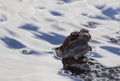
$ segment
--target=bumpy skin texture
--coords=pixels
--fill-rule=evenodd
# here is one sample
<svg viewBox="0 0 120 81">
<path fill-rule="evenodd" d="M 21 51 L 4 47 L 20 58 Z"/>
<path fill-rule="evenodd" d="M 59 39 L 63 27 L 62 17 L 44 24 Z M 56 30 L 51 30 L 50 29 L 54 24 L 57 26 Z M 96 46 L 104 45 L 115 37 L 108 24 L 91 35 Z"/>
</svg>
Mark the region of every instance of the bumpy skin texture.
<svg viewBox="0 0 120 81">
<path fill-rule="evenodd" d="M 88 30 L 84 29 L 83 29 L 79 32 L 72 32 L 66 39 L 62 45 L 58 48 L 61 52 L 62 55 L 63 53 L 63 58 L 67 58 L 72 57 L 76 59 L 82 56 L 90 51 L 92 51 L 91 47 L 88 45 L 88 41 L 91 39 L 91 35 L 90 35 Z"/>
<path fill-rule="evenodd" d="M 92 50 L 90 46 L 89 47 L 88 42 L 91 38 L 91 35 L 90 35 L 88 30 L 84 29 L 82 29 L 78 32 L 72 32 L 65 40 L 61 46 L 55 49 L 56 51 L 57 56 L 61 58 L 73 57 L 77 59 L 77 58 L 82 56 L 83 55 L 87 53 L 87 52 Z"/>
</svg>

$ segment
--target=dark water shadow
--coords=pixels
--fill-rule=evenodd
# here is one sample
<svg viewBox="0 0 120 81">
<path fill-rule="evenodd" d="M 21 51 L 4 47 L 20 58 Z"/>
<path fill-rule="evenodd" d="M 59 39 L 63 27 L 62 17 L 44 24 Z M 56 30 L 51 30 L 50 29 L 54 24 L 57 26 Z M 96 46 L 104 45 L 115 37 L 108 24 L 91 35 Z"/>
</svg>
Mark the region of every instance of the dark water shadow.
<svg viewBox="0 0 120 81">
<path fill-rule="evenodd" d="M 108 20 L 108 18 L 101 16 L 97 15 L 99 16 L 91 17 L 89 18 L 91 18 L 103 20 Z"/>
<path fill-rule="evenodd" d="M 104 49 L 115 54 L 120 55 L 120 48 L 108 46 L 101 46 L 100 48 Z"/>
<path fill-rule="evenodd" d="M 31 50 L 29 53 L 29 55 L 42 55 L 40 53 L 34 50 Z"/>
<path fill-rule="evenodd" d="M 117 8 L 115 9 L 111 7 L 106 9 L 104 9 L 105 5 L 101 6 L 97 6 L 95 7 L 102 11 L 103 14 L 107 16 L 113 20 L 120 20 L 120 19 L 117 19 L 114 17 L 115 15 L 120 13 L 120 8 Z"/>
<path fill-rule="evenodd" d="M 103 57 L 99 54 L 100 53 L 95 52 L 92 52 L 92 57 L 101 58 Z"/>
<path fill-rule="evenodd" d="M 80 0 L 58 0 L 63 2 L 66 3 L 70 3 L 75 2 Z"/>
<path fill-rule="evenodd" d="M 52 54 L 54 53 L 51 51 L 47 51 L 43 53 Z"/>
<path fill-rule="evenodd" d="M 101 5 L 103 6 L 96 6 L 96 8 L 100 10 L 106 17 L 98 15 L 96 16 L 88 16 L 88 14 L 86 13 L 81 14 L 84 16 L 86 16 L 90 18 L 98 19 L 103 20 L 111 20 L 112 19 L 113 20 L 120 21 L 120 19 L 113 17 L 116 15 L 120 13 L 120 8 L 115 9 L 111 7 L 110 7 L 106 9 L 105 10 L 105 5 Z"/>
<path fill-rule="evenodd" d="M 41 55 L 45 55 L 49 54 L 54 55 L 52 51 L 43 51 L 39 52 L 34 50 L 32 50 L 26 55 L 37 55 L 35 56 L 39 55 L 37 56 Z"/>
<path fill-rule="evenodd" d="M 27 47 L 20 42 L 19 41 L 12 38 L 6 37 L 0 39 L 10 48 L 15 49 L 19 49 Z"/>
<path fill-rule="evenodd" d="M 22 29 L 23 29 L 31 31 L 37 31 L 39 28 L 37 26 L 30 24 L 25 24 L 19 27 Z"/>
<path fill-rule="evenodd" d="M 95 44 L 95 43 L 98 44 L 100 43 L 98 40 L 92 39 L 88 42 Z"/>
<path fill-rule="evenodd" d="M 72 1 L 70 0 L 61 0 L 66 3 L 70 3 Z"/>
<path fill-rule="evenodd" d="M 51 32 L 53 33 L 51 33 L 52 35 L 41 32 L 38 32 L 41 34 L 34 34 L 35 36 L 35 38 L 44 40 L 50 43 L 55 45 L 59 45 L 59 44 L 63 43 L 63 42 L 65 38 L 65 36 L 55 33 Z"/>
<path fill-rule="evenodd" d="M 63 14 L 57 11 L 50 11 L 50 13 L 54 16 L 63 16 Z"/>
</svg>

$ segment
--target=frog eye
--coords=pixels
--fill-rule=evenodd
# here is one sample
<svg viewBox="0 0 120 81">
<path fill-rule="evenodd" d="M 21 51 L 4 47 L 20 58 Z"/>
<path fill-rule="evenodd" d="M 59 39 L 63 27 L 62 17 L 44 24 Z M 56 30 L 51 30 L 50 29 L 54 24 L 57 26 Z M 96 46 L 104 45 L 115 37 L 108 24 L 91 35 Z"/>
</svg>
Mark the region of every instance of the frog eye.
<svg viewBox="0 0 120 81">
<path fill-rule="evenodd" d="M 72 32 L 71 35 L 74 36 L 78 35 L 78 33 L 76 32 Z"/>
<path fill-rule="evenodd" d="M 79 32 L 88 33 L 90 32 L 86 29 L 83 29 Z"/>
</svg>

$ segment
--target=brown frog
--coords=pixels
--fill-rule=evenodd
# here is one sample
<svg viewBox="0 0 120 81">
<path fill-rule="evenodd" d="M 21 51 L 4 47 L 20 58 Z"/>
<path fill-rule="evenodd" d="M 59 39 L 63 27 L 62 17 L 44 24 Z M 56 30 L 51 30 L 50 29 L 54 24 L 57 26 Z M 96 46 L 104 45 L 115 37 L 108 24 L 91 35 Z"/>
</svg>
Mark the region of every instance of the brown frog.
<svg viewBox="0 0 120 81">
<path fill-rule="evenodd" d="M 72 32 L 65 40 L 61 46 L 55 49 L 56 51 L 57 56 L 61 58 L 73 57 L 73 58 L 77 59 L 77 58 L 82 56 L 83 55 L 87 53 L 87 52 L 92 50 L 90 46 L 89 47 L 88 42 L 91 38 L 91 35 L 90 35 L 88 30 L 86 29 L 82 29 L 78 32 Z"/>
<path fill-rule="evenodd" d="M 93 51 L 92 50 L 91 46 L 89 46 L 88 42 L 91 38 L 91 35 L 90 35 L 88 30 L 86 29 L 82 29 L 78 32 L 72 32 L 65 40 L 61 46 L 55 49 L 56 51 L 57 56 L 61 58 L 62 58 L 63 68 L 64 70 L 68 70 L 72 72 L 72 73 L 76 73 L 78 74 L 84 72 L 89 72 L 89 65 L 86 71 L 86 68 L 84 71 L 83 68 L 81 69 L 82 68 L 77 65 L 83 65 L 83 63 L 87 63 L 83 60 L 86 58 L 87 58 L 86 55 L 89 51 Z"/>
</svg>

